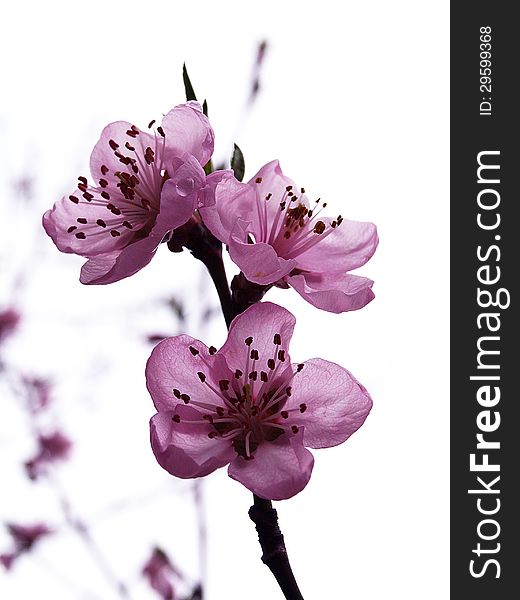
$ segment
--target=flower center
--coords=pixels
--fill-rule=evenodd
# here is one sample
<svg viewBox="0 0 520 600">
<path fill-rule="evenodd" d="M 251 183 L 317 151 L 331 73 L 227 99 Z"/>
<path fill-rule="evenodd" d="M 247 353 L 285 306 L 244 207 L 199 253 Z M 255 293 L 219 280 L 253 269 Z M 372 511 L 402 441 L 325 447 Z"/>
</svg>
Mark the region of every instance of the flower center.
<svg viewBox="0 0 520 600">
<path fill-rule="evenodd" d="M 237 453 L 247 459 L 253 459 L 255 451 L 261 443 L 273 441 L 285 433 L 297 434 L 300 428 L 291 422 L 291 413 L 304 413 L 307 407 L 302 403 L 299 407 L 288 409 L 284 408 L 292 392 L 291 384 L 295 375 L 303 369 L 304 364 L 299 364 L 294 371 L 292 366 L 286 362 L 286 352 L 281 347 L 282 343 L 281 334 L 275 334 L 273 340 L 273 353 L 269 358 L 260 356 L 258 350 L 253 347 L 253 336 L 244 339 L 245 349 L 243 369 L 237 369 L 226 379 L 220 379 L 217 387 L 210 382 L 206 374 L 202 370 L 197 372 L 198 379 L 212 391 L 218 404 L 198 401 L 177 389 L 173 389 L 173 394 L 176 398 L 201 410 L 201 418 L 192 420 L 183 418 L 177 413 L 172 418 L 175 423 L 203 423 L 212 427 L 207 436 L 211 439 L 228 439 Z M 190 345 L 191 355 L 199 357 L 211 373 L 211 366 L 198 349 Z M 214 355 L 217 350 L 213 347 L 209 347 L 209 354 Z"/>
<path fill-rule="evenodd" d="M 120 169 L 111 171 L 104 163 L 100 168 L 101 176 L 97 185 L 90 185 L 85 177 L 78 177 L 78 192 L 69 196 L 69 200 L 75 204 L 90 205 L 85 211 L 85 216 L 78 217 L 75 223 L 71 224 L 67 231 L 78 239 L 85 239 L 100 235 L 109 235 L 115 239 L 123 235 L 125 244 L 147 236 L 152 228 L 159 212 L 161 191 L 165 181 L 169 178 L 168 172 L 163 168 L 163 159 L 165 143 L 165 134 L 160 126 L 154 133 L 153 148 L 140 140 L 139 136 L 141 131 L 133 124 L 126 132 L 127 139 L 122 146 L 111 138 L 108 143 L 109 149 L 122 165 Z M 102 214 L 98 207 L 107 209 L 107 213 Z M 154 120 L 148 126 L 153 127 Z M 91 213 L 96 216 L 90 218 Z"/>
<path fill-rule="evenodd" d="M 308 208 L 304 187 L 300 189 L 299 193 L 295 193 L 292 186 L 287 186 L 281 198 L 276 200 L 270 192 L 262 199 L 257 191 L 256 198 L 259 229 L 255 237 L 257 242 L 265 242 L 274 247 L 278 255 L 286 259 L 295 258 L 311 248 L 335 230 L 344 220 L 340 214 L 336 219 L 317 220 L 318 216 L 328 203 L 321 203 L 321 199 L 317 199 L 314 208 Z M 279 206 L 274 214 L 272 210 L 268 211 L 268 203 L 278 202 Z M 263 181 L 260 177 L 254 181 L 259 184 Z"/>
</svg>

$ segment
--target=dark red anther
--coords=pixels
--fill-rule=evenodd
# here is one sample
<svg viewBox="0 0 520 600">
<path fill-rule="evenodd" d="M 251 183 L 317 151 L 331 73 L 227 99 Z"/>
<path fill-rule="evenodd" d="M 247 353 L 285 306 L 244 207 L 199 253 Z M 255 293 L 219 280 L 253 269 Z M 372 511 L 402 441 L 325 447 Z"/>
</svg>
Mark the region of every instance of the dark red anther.
<svg viewBox="0 0 520 600">
<path fill-rule="evenodd" d="M 115 230 L 111 230 L 110 233 L 112 237 L 119 237 L 121 235 L 119 231 L 114 229 Z"/>
<path fill-rule="evenodd" d="M 75 225 L 71 226 L 67 229 L 68 234 L 69 233 L 71 233 L 77 229 L 77 226 L 73 226 Z"/>
<path fill-rule="evenodd" d="M 112 150 L 116 151 L 119 146 L 114 140 L 110 139 L 109 141 L 109 145 Z"/>
<path fill-rule="evenodd" d="M 102 174 L 105 175 L 107 174 L 109 170 L 107 166 L 106 168 L 106 165 L 102 165 L 100 169 Z"/>
<path fill-rule="evenodd" d="M 191 353 L 193 356 L 197 356 L 199 354 L 199 350 L 192 346 L 189 346 L 189 349 Z"/>
<path fill-rule="evenodd" d="M 98 219 L 96 222 L 98 225 L 104 228 L 106 228 L 107 225 L 106 225 L 105 221 L 101 220 L 103 219 Z"/>
<path fill-rule="evenodd" d="M 172 390 L 174 395 L 177 399 L 179 399 L 181 398 L 181 394 L 179 390 L 175 388 Z"/>
<path fill-rule="evenodd" d="M 247 346 L 251 346 L 251 345 L 253 341 L 253 337 L 249 336 L 251 337 L 249 337 L 245 339 L 245 343 Z"/>
<path fill-rule="evenodd" d="M 78 204 L 79 203 L 79 199 L 73 195 L 70 195 L 69 198 L 70 201 L 76 204 Z"/>
<path fill-rule="evenodd" d="M 190 396 L 187 394 L 181 394 L 180 399 L 183 400 L 184 403 L 187 404 L 190 402 Z"/>
<path fill-rule="evenodd" d="M 206 379 L 206 375 L 205 374 L 201 372 L 197 372 L 197 376 L 199 377 L 200 381 L 204 383 Z"/>
<path fill-rule="evenodd" d="M 77 218 L 77 222 L 81 224 L 87 224 L 87 219 L 85 218 Z"/>
<path fill-rule="evenodd" d="M 180 416 L 176 414 L 172 416 L 172 421 L 174 421 L 176 423 L 180 423 Z"/>
<path fill-rule="evenodd" d="M 74 235 L 79 239 L 86 239 L 86 234 L 83 232 L 79 232 Z"/>
</svg>

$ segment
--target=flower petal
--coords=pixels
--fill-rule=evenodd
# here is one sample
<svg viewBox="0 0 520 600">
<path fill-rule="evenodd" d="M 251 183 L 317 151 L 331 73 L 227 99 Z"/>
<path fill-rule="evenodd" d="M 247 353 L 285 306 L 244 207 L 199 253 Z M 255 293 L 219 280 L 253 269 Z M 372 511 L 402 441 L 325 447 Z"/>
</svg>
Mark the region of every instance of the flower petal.
<svg viewBox="0 0 520 600">
<path fill-rule="evenodd" d="M 199 209 L 200 213 L 205 224 L 212 233 L 216 237 L 225 244 L 229 243 L 230 237 L 238 219 L 252 222 L 255 209 L 255 196 L 254 191 L 248 184 L 244 184 L 235 179 L 233 172 L 229 171 L 216 171 L 207 177 L 207 186 L 204 192 L 203 202 L 204 206 Z"/>
<path fill-rule="evenodd" d="M 44 214 L 42 222 L 45 230 L 60 251 L 88 257 L 115 251 L 125 246 L 136 233 L 121 225 L 125 219 L 125 215 L 114 216 L 107 208 L 107 203 L 104 199 L 100 202 L 97 193 L 91 202 L 80 200 L 76 203 L 71 201 L 70 197 L 77 199 L 75 195 L 65 196 L 54 204 L 53 208 Z M 117 228 L 117 236 L 110 233 Z"/>
<path fill-rule="evenodd" d="M 355 269 L 365 264 L 375 252 L 378 244 L 378 238 L 376 226 L 368 222 L 351 221 L 346 219 L 330 234 L 325 237 L 308 250 L 297 257 L 298 268 L 319 273 L 341 273 Z M 323 218 L 322 221 L 327 225 L 333 220 L 329 218 Z"/>
<path fill-rule="evenodd" d="M 210 160 L 214 147 L 214 133 L 208 119 L 203 113 L 199 103 L 191 101 L 174 107 L 163 119 L 162 125 L 166 138 L 165 154 L 168 160 L 176 156 L 180 157 L 187 152 L 193 155 L 203 167 Z"/>
<path fill-rule="evenodd" d="M 295 375 L 292 384 L 292 394 L 285 408 L 298 408 L 303 402 L 306 407 L 304 412 L 291 413 L 291 422 L 304 427 L 304 445 L 313 448 L 324 448 L 341 444 L 363 424 L 372 406 L 372 401 L 366 389 L 345 369 L 334 363 L 317 358 L 305 361 L 303 370 Z"/>
<path fill-rule="evenodd" d="M 307 484 L 310 478 L 314 462 L 313 456 L 303 445 L 303 430 L 301 429 L 296 435 L 285 434 L 273 442 L 264 442 L 256 449 L 253 460 L 247 460 L 239 455 L 230 465 L 228 469 L 229 476 L 238 481 L 255 494 L 264 499 L 277 500 L 288 499 L 301 491 Z"/>
<path fill-rule="evenodd" d="M 232 233 L 229 243 L 229 252 L 231 258 L 243 272 L 248 280 L 261 285 L 267 285 L 275 283 L 291 272 L 296 266 L 296 260 L 291 259 L 287 260 L 278 256 L 274 248 L 270 245 L 266 243 L 247 243 L 249 224 L 238 219 Z"/>
<path fill-rule="evenodd" d="M 198 424 L 182 422 L 182 418 L 195 420 L 201 418 L 200 412 L 190 407 L 181 405 L 174 411 L 160 412 L 152 417 L 150 424 L 150 436 L 152 449 L 159 464 L 172 475 L 182 478 L 190 478 L 204 476 L 229 463 L 236 454 L 229 441 L 218 437 L 211 438 L 207 435 L 215 429 L 210 425 L 202 423 Z M 181 423 L 174 422 L 172 418 L 175 414 L 179 414 L 181 418 Z"/>
<path fill-rule="evenodd" d="M 271 198 L 267 203 L 267 210 L 271 217 L 270 222 L 272 222 L 272 217 L 280 210 L 279 204 L 286 194 L 288 187 L 293 188 L 295 194 L 298 191 L 293 180 L 283 174 L 278 160 L 273 160 L 262 167 L 258 172 L 248 183 L 256 192 L 263 205 L 265 198 L 270 194 Z"/>
<path fill-rule="evenodd" d="M 335 313 L 340 313 L 360 309 L 370 302 L 375 296 L 371 289 L 373 281 L 363 277 L 349 274 L 325 275 L 310 273 L 306 273 L 286 278 L 287 283 L 291 286 L 308 302 L 320 309 Z"/>
<path fill-rule="evenodd" d="M 220 380 L 229 378 L 230 374 L 225 361 L 220 354 L 210 355 L 207 347 L 201 342 L 187 335 L 181 335 L 163 340 L 154 348 L 146 366 L 146 384 L 157 411 L 172 410 L 179 401 L 173 394 L 173 389 L 178 389 L 182 394 L 186 394 L 196 400 L 219 406 L 225 406 L 222 398 L 209 388 L 208 383 L 218 389 Z M 202 382 L 196 373 L 201 372 L 206 376 L 206 382 Z"/>
<path fill-rule="evenodd" d="M 270 302 L 261 302 L 253 305 L 233 320 L 230 326 L 227 340 L 218 353 L 223 355 L 231 371 L 238 369 L 244 371 L 249 349 L 244 340 L 250 337 L 254 338 L 249 348 L 255 349 L 259 352 L 258 369 L 265 369 L 267 361 L 281 351 L 285 354 L 284 361 L 288 366 L 290 362 L 288 351 L 296 320 L 288 310 Z M 279 334 L 281 343 L 276 346 L 274 342 L 275 334 Z"/>
<path fill-rule="evenodd" d="M 90 160 L 90 170 L 96 186 L 100 179 L 105 179 L 115 188 L 120 180 L 115 176 L 116 172 L 126 170 L 127 166 L 121 161 L 121 157 L 117 156 L 116 152 L 134 159 L 135 153 L 124 146 L 128 143 L 132 147 L 136 148 L 144 164 L 144 148 L 149 147 L 154 149 L 156 144 L 155 136 L 139 129 L 127 121 L 118 121 L 105 126 L 92 152 Z M 132 135 L 127 134 L 130 130 Z M 141 168 L 141 164 L 137 165 Z"/>
<path fill-rule="evenodd" d="M 84 284 L 93 284 L 102 285 L 117 282 L 136 273 L 150 262 L 154 255 L 161 240 L 160 237 L 150 235 L 147 237 L 132 243 L 121 250 L 110 253 L 93 256 L 82 266 L 80 277 L 80 282 Z"/>
</svg>

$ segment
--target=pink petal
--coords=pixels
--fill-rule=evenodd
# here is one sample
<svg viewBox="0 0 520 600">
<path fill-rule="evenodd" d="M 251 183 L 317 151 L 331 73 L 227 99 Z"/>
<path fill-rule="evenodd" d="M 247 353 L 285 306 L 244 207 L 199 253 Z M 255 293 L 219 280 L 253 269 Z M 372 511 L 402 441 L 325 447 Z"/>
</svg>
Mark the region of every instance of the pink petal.
<svg viewBox="0 0 520 600">
<path fill-rule="evenodd" d="M 204 476 L 229 463 L 236 454 L 229 440 L 224 440 L 218 437 L 210 438 L 208 434 L 215 431 L 213 426 L 205 423 L 197 424 L 184 423 L 182 419 L 201 419 L 202 415 L 197 410 L 181 404 L 173 411 L 161 412 L 153 416 L 150 422 L 150 432 L 152 449 L 159 464 L 172 475 L 182 478 L 190 478 Z M 181 416 L 181 422 L 177 423 L 172 420 L 175 413 Z"/>
<path fill-rule="evenodd" d="M 98 185 L 100 179 L 104 179 L 110 182 L 115 186 L 117 179 L 113 173 L 126 169 L 114 152 L 110 144 L 111 140 L 120 147 L 116 149 L 120 151 L 125 155 L 130 154 L 124 146 L 127 142 L 132 146 L 141 150 L 140 155 L 144 157 L 144 152 L 147 146 L 155 150 L 155 136 L 136 128 L 140 133 L 136 136 L 130 136 L 127 132 L 131 130 L 132 124 L 125 121 L 117 121 L 106 126 L 103 130 L 99 139 L 92 152 L 90 160 L 90 168 L 92 176 L 95 181 L 94 185 Z"/>
<path fill-rule="evenodd" d="M 170 172 L 171 177 L 164 185 L 162 190 L 160 208 L 162 214 L 165 209 L 175 208 L 175 211 L 169 210 L 170 213 L 175 220 L 174 227 L 178 227 L 186 222 L 196 207 L 199 193 L 206 184 L 206 177 L 204 171 L 195 157 L 190 154 L 184 153 L 180 158 L 174 157 L 172 161 L 173 169 L 173 173 Z M 189 215 L 177 216 L 179 212 L 183 210 L 183 205 L 186 198 L 190 198 L 192 209 L 188 211 Z M 175 207 L 170 206 L 173 203 L 177 203 Z M 164 196 L 167 189 L 168 195 Z"/>
<path fill-rule="evenodd" d="M 241 269 L 248 280 L 261 285 L 267 285 L 275 283 L 291 272 L 297 264 L 295 260 L 286 260 L 278 256 L 274 248 L 270 245 L 266 243 L 247 243 L 247 236 L 248 224 L 242 221 L 238 221 L 233 231 L 229 244 L 229 250 L 230 256 L 233 261 Z"/>
<path fill-rule="evenodd" d="M 178 389 L 182 394 L 186 394 L 196 400 L 220 406 L 225 406 L 221 397 L 211 390 L 207 383 L 219 390 L 219 380 L 231 378 L 225 361 L 220 354 L 210 355 L 207 347 L 202 342 L 184 334 L 163 340 L 155 347 L 146 365 L 146 384 L 155 406 L 158 411 L 172 410 L 179 401 L 173 394 L 173 389 Z M 196 373 L 201 372 L 206 376 L 206 383 L 201 381 Z"/>
<path fill-rule="evenodd" d="M 193 155 L 203 167 L 210 160 L 214 147 L 214 134 L 208 119 L 203 113 L 200 106 L 197 102 L 191 101 L 184 104 L 179 105 L 172 109 L 162 120 L 162 127 L 166 136 L 166 145 L 165 152 L 168 159 L 181 156 L 187 152 Z"/>
<path fill-rule="evenodd" d="M 357 310 L 365 306 L 375 297 L 371 289 L 373 281 L 369 279 L 351 274 L 323 275 L 311 273 L 299 274 L 286 279 L 287 283 L 293 287 L 305 300 L 320 309 L 335 313 Z"/>
<path fill-rule="evenodd" d="M 74 253 L 83 256 L 92 256 L 112 252 L 122 248 L 134 237 L 135 232 L 123 227 L 118 227 L 119 237 L 113 237 L 110 233 L 110 227 L 104 229 L 96 225 L 96 220 L 108 221 L 114 217 L 106 208 L 106 201 L 102 200 L 105 205 L 83 202 L 76 204 L 70 201 L 69 196 L 65 196 L 54 204 L 52 209 L 47 211 L 43 216 L 43 227 L 60 251 L 67 253 Z M 86 220 L 94 235 L 89 233 L 86 240 L 76 237 L 76 231 L 85 229 L 85 225 L 80 225 L 78 219 Z M 126 218 L 121 215 L 120 223 Z M 94 196 L 93 203 L 99 199 Z M 71 232 L 70 228 L 75 228 Z"/>
<path fill-rule="evenodd" d="M 378 238 L 376 226 L 371 223 L 345 220 L 332 233 L 321 240 L 310 249 L 297 257 L 298 268 L 318 273 L 341 273 L 355 269 L 365 264 L 373 256 L 378 244 Z M 321 221 L 327 224 L 331 222 L 331 218 L 325 218 Z"/>
<path fill-rule="evenodd" d="M 227 245 L 230 239 L 231 233 L 235 226 L 238 219 L 252 221 L 254 217 L 255 205 L 255 198 L 254 191 L 249 185 L 238 182 L 235 178 L 232 171 L 216 171 L 207 177 L 207 187 L 204 192 L 203 202 L 204 206 L 198 209 L 205 224 L 215 237 Z"/>
<path fill-rule="evenodd" d="M 253 460 L 247 460 L 239 455 L 230 465 L 228 469 L 229 476 L 243 484 L 247 488 L 263 499 L 278 500 L 288 499 L 301 491 L 307 484 L 310 478 L 314 462 L 313 456 L 303 445 L 303 432 L 301 428 L 297 435 L 289 435 L 285 434 L 273 442 L 263 442 L 255 452 Z"/>
<path fill-rule="evenodd" d="M 278 351 L 283 351 L 285 355 L 285 364 L 290 364 L 288 349 L 295 324 L 295 317 L 287 310 L 275 304 L 268 302 L 261 302 L 253 305 L 233 320 L 230 327 L 227 340 L 218 353 L 224 356 L 229 367 L 234 372 L 237 368 L 244 372 L 249 349 L 257 349 L 259 356 L 257 369 L 266 369 L 267 360 L 277 355 Z M 280 337 L 281 344 L 276 346 L 273 341 L 277 333 Z M 254 338 L 251 345 L 246 347 L 245 340 L 250 337 Z"/>
<path fill-rule="evenodd" d="M 363 424 L 372 407 L 372 401 L 366 389 L 345 369 L 334 363 L 319 359 L 312 359 L 305 362 L 303 370 L 295 375 L 292 384 L 292 394 L 286 406 L 286 410 L 299 407 L 303 402 L 307 408 L 302 412 L 291 413 L 291 421 L 304 428 L 304 445 L 313 448 L 331 447 L 342 443 Z"/>
<path fill-rule="evenodd" d="M 149 263 L 153 257 L 162 238 L 149 235 L 149 236 L 131 244 L 119 251 L 95 256 L 89 259 L 82 267 L 80 277 L 81 283 L 102 285 L 116 282 L 132 275 L 136 273 Z"/>
<path fill-rule="evenodd" d="M 270 193 L 272 197 L 271 200 L 267 201 L 267 211 L 272 216 L 279 211 L 279 205 L 289 186 L 293 188 L 295 195 L 299 191 L 292 179 L 285 176 L 282 171 L 278 160 L 273 160 L 262 167 L 258 172 L 248 183 L 256 192 L 261 200 L 262 204 L 265 203 L 265 199 Z M 256 183 L 257 179 L 261 179 L 261 183 Z"/>
</svg>

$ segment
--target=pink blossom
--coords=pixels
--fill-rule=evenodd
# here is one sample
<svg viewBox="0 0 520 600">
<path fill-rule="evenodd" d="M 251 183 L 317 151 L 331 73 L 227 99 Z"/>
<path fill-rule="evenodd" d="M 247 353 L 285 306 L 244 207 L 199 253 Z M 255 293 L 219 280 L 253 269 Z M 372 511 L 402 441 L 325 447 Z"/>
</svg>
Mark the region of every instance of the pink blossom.
<svg viewBox="0 0 520 600">
<path fill-rule="evenodd" d="M 33 525 L 21 525 L 9 523 L 7 528 L 14 544 L 14 550 L 0 555 L 0 563 L 2 563 L 6 570 L 9 570 L 17 559 L 24 553 L 30 551 L 37 542 L 43 537 L 53 532 L 48 526 L 42 523 L 38 523 Z"/>
<path fill-rule="evenodd" d="M 172 581 L 173 577 L 181 578 L 181 574 L 174 566 L 164 551 L 159 548 L 155 548 L 152 552 L 151 556 L 145 564 L 142 571 L 144 576 L 148 579 L 151 587 L 158 592 L 159 596 L 164 600 L 174 600 L 175 593 Z"/>
<path fill-rule="evenodd" d="M 24 376 L 22 380 L 25 388 L 28 406 L 32 413 L 37 413 L 48 407 L 51 399 L 51 385 L 49 381 L 43 378 L 34 376 Z"/>
<path fill-rule="evenodd" d="M 25 469 L 30 479 L 35 480 L 41 475 L 45 473 L 50 465 L 57 462 L 67 460 L 72 446 L 72 443 L 69 438 L 59 431 L 46 435 L 41 433 L 38 437 L 38 449 L 34 457 L 25 463 Z"/>
<path fill-rule="evenodd" d="M 295 322 L 294 315 L 272 302 L 254 305 L 233 320 L 226 342 L 219 351 L 185 335 L 169 338 L 158 344 L 148 361 L 146 372 L 147 386 L 158 412 L 151 420 L 151 445 L 159 464 L 171 474 L 183 478 L 204 476 L 229 463 L 228 474 L 262 498 L 277 500 L 288 498 L 302 490 L 309 480 L 313 466 L 313 455 L 305 448 L 324 448 L 341 444 L 362 425 L 373 404 L 365 388 L 346 370 L 336 364 L 315 358 L 299 364 L 291 364 L 288 349 Z"/>
<path fill-rule="evenodd" d="M 378 242 L 376 227 L 371 223 L 347 220 L 340 215 L 334 219 L 320 215 L 326 204 L 318 200 L 312 208 L 302 188 L 297 188 L 293 181 L 284 175 L 277 160 L 266 164 L 247 184 L 240 183 L 228 173 L 220 176 L 220 181 L 214 183 L 214 195 L 206 197 L 206 206 L 200 210 L 204 222 L 215 236 L 229 246 L 230 255 L 249 281 L 265 286 L 292 287 L 309 302 L 319 308 L 336 313 L 360 309 L 373 299 L 372 280 L 348 273 L 366 263 L 374 253 Z"/>
<path fill-rule="evenodd" d="M 20 319 L 20 314 L 15 310 L 11 308 L 0 311 L 0 343 L 4 341 L 8 337 L 15 331 L 19 323 Z"/>
<path fill-rule="evenodd" d="M 78 254 L 89 259 L 82 268 L 80 279 L 84 284 L 108 284 L 132 275 L 149 263 L 161 242 L 169 232 L 189 221 L 198 204 L 199 193 L 205 184 L 206 178 L 202 168 L 209 160 L 213 151 L 214 134 L 208 121 L 197 102 L 188 102 L 171 110 L 152 134 L 142 130 L 127 122 L 119 121 L 106 126 L 91 155 L 90 168 L 94 183 L 90 185 L 85 177 L 79 177 L 77 188 L 72 194 L 64 196 L 43 218 L 44 228 L 61 252 Z"/>
</svg>

